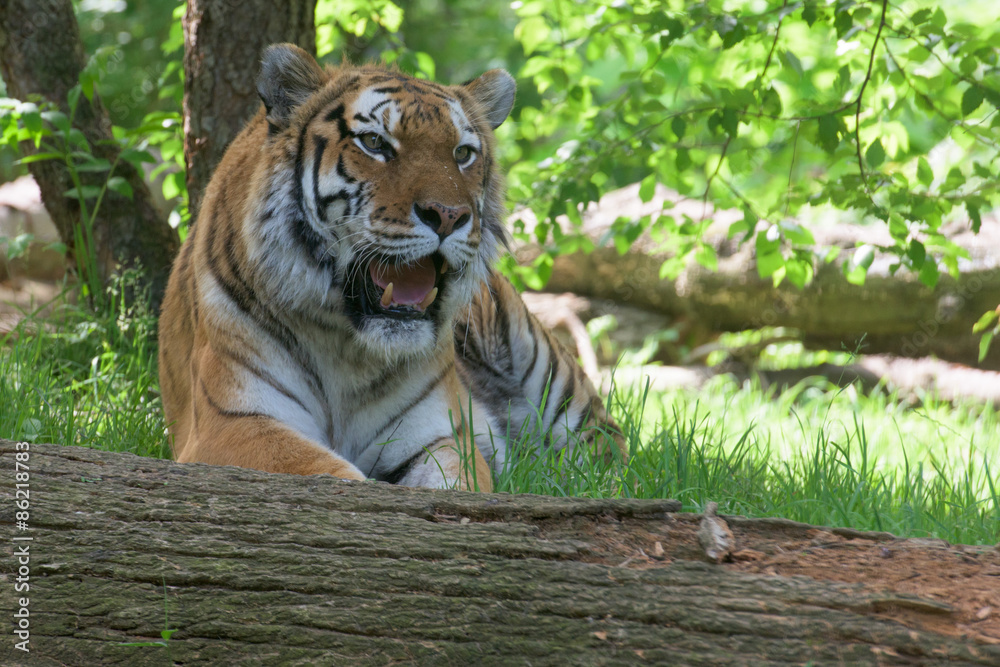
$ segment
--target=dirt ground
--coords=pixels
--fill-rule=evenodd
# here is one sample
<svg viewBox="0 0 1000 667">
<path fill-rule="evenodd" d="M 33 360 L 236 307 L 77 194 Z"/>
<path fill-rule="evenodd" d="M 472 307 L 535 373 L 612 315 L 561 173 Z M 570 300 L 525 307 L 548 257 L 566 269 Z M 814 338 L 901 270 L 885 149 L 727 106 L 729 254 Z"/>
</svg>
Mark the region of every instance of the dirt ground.
<svg viewBox="0 0 1000 667">
<path fill-rule="evenodd" d="M 733 554 L 720 565 L 732 570 L 769 576 L 803 576 L 812 579 L 862 585 L 873 594 L 866 612 L 899 621 L 906 626 L 989 644 L 1000 644 L 1000 546 L 953 545 L 939 539 L 899 539 L 887 533 L 869 533 L 847 529 L 821 529 L 781 519 L 747 519 L 740 517 L 726 517 L 735 539 Z M 667 514 L 661 528 L 650 529 L 651 522 L 607 519 L 598 521 L 580 520 L 572 528 L 596 547 L 592 555 L 594 562 L 632 568 L 656 568 L 676 560 L 707 560 L 697 536 L 701 515 Z"/>
</svg>

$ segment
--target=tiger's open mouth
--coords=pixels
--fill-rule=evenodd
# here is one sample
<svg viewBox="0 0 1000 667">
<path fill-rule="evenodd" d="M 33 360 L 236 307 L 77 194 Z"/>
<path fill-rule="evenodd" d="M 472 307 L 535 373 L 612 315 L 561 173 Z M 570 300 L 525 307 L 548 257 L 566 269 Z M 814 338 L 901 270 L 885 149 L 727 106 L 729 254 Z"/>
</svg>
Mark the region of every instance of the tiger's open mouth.
<svg viewBox="0 0 1000 667">
<path fill-rule="evenodd" d="M 346 292 L 349 307 L 359 315 L 370 316 L 380 316 L 405 320 L 430 318 L 436 313 L 442 293 L 446 287 L 449 268 L 447 261 L 438 252 L 407 264 L 400 264 L 392 257 L 375 257 L 365 265 L 355 265 L 350 272 L 350 278 Z"/>
</svg>

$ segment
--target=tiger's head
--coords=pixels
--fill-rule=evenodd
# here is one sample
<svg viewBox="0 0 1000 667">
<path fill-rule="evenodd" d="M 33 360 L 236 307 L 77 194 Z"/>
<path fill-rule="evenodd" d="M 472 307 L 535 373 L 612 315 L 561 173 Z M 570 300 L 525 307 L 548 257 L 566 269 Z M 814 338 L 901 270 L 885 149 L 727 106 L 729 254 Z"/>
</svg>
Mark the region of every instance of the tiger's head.
<svg viewBox="0 0 1000 667">
<path fill-rule="evenodd" d="M 506 241 L 502 177 L 496 165 L 494 131 L 507 117 L 514 102 L 515 82 L 504 70 L 492 70 L 461 86 L 446 86 L 414 78 L 387 67 L 372 65 L 322 69 L 309 54 L 290 44 L 270 46 L 264 55 L 257 86 L 265 107 L 270 160 L 263 194 L 255 206 L 258 228 L 252 252 L 271 279 L 270 291 L 288 306 L 343 323 L 367 349 L 390 358 L 429 352 L 437 342 L 452 335 L 450 323 L 457 311 L 470 302 Z"/>
</svg>

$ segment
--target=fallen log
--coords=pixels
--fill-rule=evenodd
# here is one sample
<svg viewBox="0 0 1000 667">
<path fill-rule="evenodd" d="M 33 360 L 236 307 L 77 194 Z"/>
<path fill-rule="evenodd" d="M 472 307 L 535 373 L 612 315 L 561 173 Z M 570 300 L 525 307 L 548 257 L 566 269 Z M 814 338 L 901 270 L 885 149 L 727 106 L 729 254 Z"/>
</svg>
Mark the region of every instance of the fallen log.
<svg viewBox="0 0 1000 667">
<path fill-rule="evenodd" d="M 948 545 L 940 541 L 899 540 L 888 534 L 818 528 L 776 519 L 755 520 L 721 515 L 735 537 L 733 563 L 710 563 L 697 541 L 701 516 L 681 513 L 677 501 L 601 500 L 445 492 L 190 464 L 57 445 L 30 445 L 21 482 L 30 487 L 28 530 L 17 529 L 13 499 L 0 508 L 0 521 L 30 554 L 25 570 L 12 558 L 4 558 L 1 604 L 6 619 L 27 608 L 30 654 L 17 649 L 10 632 L 0 650 L 0 663 L 40 665 L 251 664 L 669 664 L 673 665 L 904 664 L 995 665 L 1000 663 L 999 553 L 993 548 Z M 0 441 L 3 489 L 14 490 L 16 443 Z M 31 585 L 29 592 L 13 592 L 18 576 Z M 176 631 L 163 641 L 164 628 Z"/>
<path fill-rule="evenodd" d="M 676 280 L 660 280 L 659 267 L 667 257 L 648 236 L 642 236 L 624 256 L 606 245 L 588 254 L 578 253 L 557 256 L 546 291 L 567 292 L 651 310 L 696 323 L 716 332 L 771 327 L 787 327 L 800 331 L 805 344 L 817 348 L 891 354 L 908 357 L 934 356 L 953 362 L 976 365 L 980 338 L 970 330 L 979 317 L 1000 304 L 1000 221 L 994 216 L 985 216 L 979 235 L 954 227 L 944 232 L 970 253 L 957 279 L 943 273 L 935 289 L 928 288 L 911 272 L 903 270 L 891 275 L 889 258 L 875 258 L 863 286 L 852 285 L 843 277 L 842 266 L 860 245 L 891 246 L 888 231 L 880 226 L 839 225 L 812 229 L 818 246 L 841 249 L 833 263 L 818 265 L 813 283 L 800 290 L 786 281 L 775 289 L 770 278 L 758 277 L 752 242 L 740 247 L 726 235 L 730 223 L 742 218 L 740 211 L 714 210 L 700 201 L 681 200 L 677 194 L 660 187 L 651 202 L 642 204 L 636 184 L 610 193 L 583 214 L 583 232 L 596 241 L 604 238 L 617 217 L 635 220 L 662 210 L 680 220 L 683 214 L 698 220 L 706 216 L 715 220 L 704 240 L 715 248 L 719 258 L 717 272 L 708 271 L 692 261 Z M 514 249 L 520 263 L 530 263 L 541 252 L 539 246 L 527 244 Z M 994 345 L 981 367 L 1000 370 L 1000 345 Z M 533 225 L 529 214 L 520 214 L 529 229 Z"/>
</svg>

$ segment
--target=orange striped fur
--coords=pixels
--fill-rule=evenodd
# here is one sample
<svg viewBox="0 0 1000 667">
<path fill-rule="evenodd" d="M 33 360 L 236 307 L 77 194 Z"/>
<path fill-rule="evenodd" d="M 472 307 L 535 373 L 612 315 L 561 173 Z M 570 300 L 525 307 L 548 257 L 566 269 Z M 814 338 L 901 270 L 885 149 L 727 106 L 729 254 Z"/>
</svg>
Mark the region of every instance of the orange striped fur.
<svg viewBox="0 0 1000 667">
<path fill-rule="evenodd" d="M 490 490 L 490 467 L 506 460 L 508 434 L 517 434 L 524 423 L 552 431 L 546 446 L 567 447 L 574 433 L 598 425 L 615 431 L 597 394 L 569 353 L 529 314 L 513 287 L 491 267 L 506 244 L 502 179 L 496 166 L 494 133 L 513 105 L 514 83 L 508 73 L 495 69 L 462 86 L 442 86 L 378 66 L 320 68 L 310 56 L 292 45 L 276 45 L 266 51 L 257 85 L 265 106 L 232 143 L 210 182 L 199 216 L 173 268 L 160 323 L 160 372 L 164 406 L 176 459 L 300 474 L 328 473 L 346 479 L 373 478 L 407 485 Z M 536 410 L 546 390 L 549 398 L 544 410 Z"/>
</svg>

